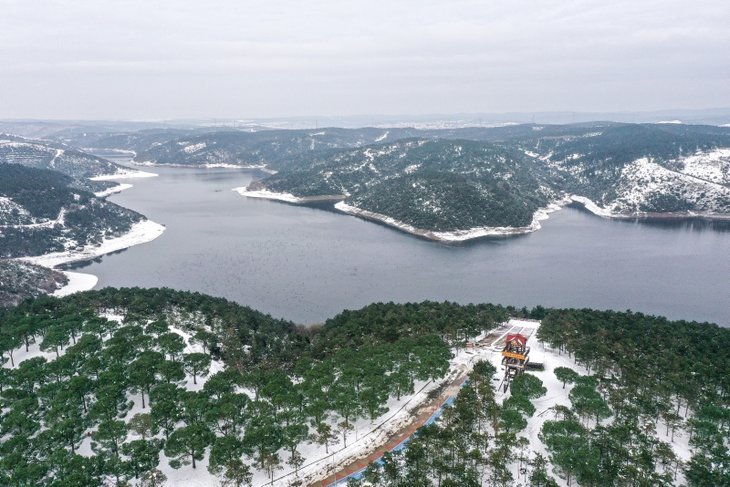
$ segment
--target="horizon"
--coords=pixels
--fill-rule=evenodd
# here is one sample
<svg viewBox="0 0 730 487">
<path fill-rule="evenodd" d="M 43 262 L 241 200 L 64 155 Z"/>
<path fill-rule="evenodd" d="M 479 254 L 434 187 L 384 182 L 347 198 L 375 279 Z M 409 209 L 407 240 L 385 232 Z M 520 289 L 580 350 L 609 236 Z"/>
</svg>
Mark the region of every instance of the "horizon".
<svg viewBox="0 0 730 487">
<path fill-rule="evenodd" d="M 402 114 L 577 112 L 657 111 L 673 105 L 677 111 L 710 106 L 730 106 L 730 67 L 725 60 L 730 34 L 726 27 L 730 14 L 724 2 L 704 0 L 699 7 L 678 1 L 615 2 L 609 6 L 599 2 L 487 5 L 471 0 L 462 0 L 445 5 L 438 2 L 356 2 L 344 4 L 323 0 L 308 3 L 255 1 L 246 4 L 225 0 L 213 7 L 189 1 L 84 3 L 61 0 L 42 4 L 11 1 L 4 6 L 4 24 L 0 36 L 0 92 L 5 93 L 0 119 L 161 120 L 318 117 L 365 116 L 375 113 L 390 117 Z"/>
<path fill-rule="evenodd" d="M 85 123 L 91 124 L 112 123 L 121 123 L 155 125 L 180 124 L 202 124 L 214 127 L 218 124 L 240 124 L 244 126 L 280 122 L 305 122 L 316 123 L 320 120 L 330 124 L 319 125 L 319 128 L 364 128 L 370 125 L 352 125 L 358 121 L 371 120 L 374 126 L 384 128 L 390 122 L 402 125 L 409 122 L 463 122 L 467 121 L 476 122 L 465 126 L 494 126 L 532 124 L 565 125 L 593 122 L 622 123 L 673 123 L 690 125 L 698 124 L 726 126 L 730 121 L 730 107 L 715 106 L 704 108 L 678 109 L 665 108 L 656 110 L 621 110 L 605 112 L 562 110 L 535 111 L 477 112 L 380 114 L 376 113 L 350 114 L 320 114 L 265 117 L 221 117 L 207 116 L 184 118 L 136 118 L 52 118 L 18 117 L 0 118 L 1 123 L 55 123 L 62 124 Z M 713 123 L 703 121 L 713 118 L 726 121 Z M 350 122 L 342 126 L 332 122 L 339 121 Z M 572 121 L 564 121 L 563 117 L 572 117 Z M 691 117 L 684 121 L 679 117 Z M 548 117 L 549 121 L 537 119 Z M 700 122 L 690 119 L 695 116 Z"/>
</svg>

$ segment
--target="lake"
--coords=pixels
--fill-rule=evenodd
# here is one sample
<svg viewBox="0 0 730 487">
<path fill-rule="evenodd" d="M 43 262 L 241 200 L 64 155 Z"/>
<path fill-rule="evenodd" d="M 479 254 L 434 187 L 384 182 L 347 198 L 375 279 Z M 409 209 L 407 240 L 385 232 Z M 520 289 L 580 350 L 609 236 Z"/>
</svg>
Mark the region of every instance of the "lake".
<svg viewBox="0 0 730 487">
<path fill-rule="evenodd" d="M 639 311 L 673 318 L 714 322 L 730 327 L 730 232 L 725 225 L 696 222 L 643 223 L 605 220 L 574 208 L 564 208 L 542 223 L 543 228 L 533 234 L 450 245 L 418 239 L 382 225 L 324 209 L 242 197 L 231 190 L 262 175 L 237 169 L 154 168 L 160 177 L 131 181 L 134 187 L 109 199 L 168 227 L 157 240 L 76 267 L 100 277 L 97 287 L 116 286 L 170 287 L 224 297 L 277 316 L 303 323 L 321 322 L 344 309 L 355 309 L 376 301 L 453 300 L 461 303 L 490 302 L 520 306 L 583 307 Z"/>
</svg>

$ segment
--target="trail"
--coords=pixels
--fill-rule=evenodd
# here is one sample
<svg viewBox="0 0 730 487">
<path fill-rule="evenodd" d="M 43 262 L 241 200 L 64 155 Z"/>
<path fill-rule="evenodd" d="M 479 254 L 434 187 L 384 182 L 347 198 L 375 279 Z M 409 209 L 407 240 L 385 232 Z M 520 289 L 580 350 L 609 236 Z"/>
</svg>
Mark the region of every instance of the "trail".
<svg viewBox="0 0 730 487">
<path fill-rule="evenodd" d="M 324 478 L 315 482 L 306 484 L 311 487 L 326 487 L 336 485 L 343 485 L 351 475 L 361 472 L 371 464 L 381 459 L 385 453 L 401 449 L 412 435 L 421 427 L 430 423 L 440 415 L 444 407 L 453 401 L 466 380 L 476 359 L 492 353 L 495 345 L 508 334 L 521 326 L 517 325 L 503 324 L 489 333 L 473 347 L 474 355 L 468 365 L 461 364 L 458 373 L 445 384 L 441 386 L 441 392 L 437 398 L 425 401 L 412 408 L 412 420 L 407 424 L 395 430 L 373 451 L 347 463 L 343 466 L 336 466 L 337 470 Z M 387 429 L 388 419 L 374 430 L 360 439 L 365 438 L 383 428 Z M 410 406 L 407 404 L 402 407 Z"/>
</svg>

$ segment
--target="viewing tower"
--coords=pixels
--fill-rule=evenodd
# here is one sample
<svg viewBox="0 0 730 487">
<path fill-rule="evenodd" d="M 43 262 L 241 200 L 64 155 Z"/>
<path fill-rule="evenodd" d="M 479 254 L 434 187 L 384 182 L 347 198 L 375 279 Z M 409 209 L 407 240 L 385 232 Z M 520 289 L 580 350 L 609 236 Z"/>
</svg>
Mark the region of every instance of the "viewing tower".
<svg viewBox="0 0 730 487">
<path fill-rule="evenodd" d="M 512 379 L 523 373 L 529 361 L 530 347 L 527 346 L 527 338 L 521 334 L 508 334 L 506 337 L 505 345 L 501 353 L 503 357 L 501 364 L 505 367 L 505 374 L 502 382 L 503 386 L 503 391 L 506 392 Z"/>
</svg>

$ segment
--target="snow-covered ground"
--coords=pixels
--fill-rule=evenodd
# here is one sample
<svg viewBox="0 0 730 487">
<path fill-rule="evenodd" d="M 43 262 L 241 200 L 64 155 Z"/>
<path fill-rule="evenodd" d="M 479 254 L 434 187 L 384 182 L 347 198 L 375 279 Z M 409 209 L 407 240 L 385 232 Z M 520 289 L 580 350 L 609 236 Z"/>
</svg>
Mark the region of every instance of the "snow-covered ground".
<svg viewBox="0 0 730 487">
<path fill-rule="evenodd" d="M 693 155 L 682 158 L 678 160 L 682 167 L 679 171 L 684 174 L 715 183 L 720 184 L 730 184 L 730 148 L 720 148 L 709 151 L 699 152 Z"/>
<path fill-rule="evenodd" d="M 555 419 L 554 406 L 561 405 L 570 408 L 571 404 L 569 393 L 574 385 L 570 384 L 563 385 L 555 375 L 554 370 L 559 367 L 566 367 L 574 370 L 581 375 L 590 375 L 586 369 L 566 353 L 562 353 L 537 341 L 536 334 L 539 327 L 539 322 L 511 319 L 510 324 L 533 328 L 526 343 L 531 347 L 530 354 L 533 362 L 541 362 L 544 366 L 544 371 L 529 371 L 540 379 L 547 390 L 545 395 L 532 401 L 536 411 L 534 415 L 527 419 L 527 426 L 519 435 L 529 440 L 529 450 L 534 453 L 540 453 L 547 459 L 549 454 L 539 437 L 540 432 L 545 421 Z M 666 432 L 666 424 L 660 419 L 656 425 L 655 438 L 667 442 L 679 458 L 686 462 L 691 456 L 688 433 L 680 428 L 676 429 L 673 440 Z M 501 355 L 495 351 L 491 358 L 493 364 L 497 369 L 497 376 L 502 372 L 501 361 Z M 511 464 L 511 471 L 516 481 L 524 481 L 524 477 L 520 477 L 519 468 L 519 462 Z M 501 402 L 509 397 L 510 391 L 505 392 L 497 391 L 496 398 Z M 560 486 L 568 486 L 567 481 L 563 479 L 555 472 L 551 473 Z M 602 421 L 602 425 L 610 422 L 610 418 Z M 514 328 L 509 333 L 521 331 Z M 495 344 L 500 342 L 496 339 Z"/>
<path fill-rule="evenodd" d="M 81 249 L 50 253 L 37 256 L 23 257 L 17 259 L 50 268 L 69 263 L 90 260 L 100 256 L 152 241 L 161 235 L 166 230 L 164 226 L 149 220 L 144 220 L 134 224 L 126 234 L 116 237 L 105 239 L 98 245 L 85 247 Z M 93 289 L 98 280 L 96 276 L 80 273 L 63 271 L 70 280 L 67 284 L 54 292 L 54 296 L 64 296 L 76 292 Z"/>
<path fill-rule="evenodd" d="M 267 190 L 249 190 L 248 187 L 239 187 L 232 190 L 245 197 L 265 199 L 275 200 L 298 204 L 317 201 L 338 201 L 345 197 L 341 195 L 330 195 L 311 197 L 298 197 L 289 193 L 279 193 Z"/>
<path fill-rule="evenodd" d="M 360 419 L 354 424 L 355 428 L 348 434 L 347 447 L 343 447 L 341 435 L 338 444 L 329 447 L 330 454 L 325 452 L 325 447 L 315 443 L 307 443 L 300 445 L 299 451 L 305 460 L 297 475 L 292 468 L 283 463 L 281 468 L 275 472 L 273 483 L 265 471 L 254 469 L 253 486 L 268 485 L 282 487 L 287 486 L 297 478 L 303 481 L 303 485 L 308 485 L 324 478 L 352 462 L 364 457 L 384 444 L 398 432 L 408 426 L 413 419 L 412 411 L 429 401 L 429 393 L 441 386 L 469 373 L 476 362 L 496 355 L 491 348 L 486 346 L 481 348 L 462 349 L 455 353 L 449 370 L 444 378 L 434 382 L 416 382 L 414 393 L 403 397 L 399 400 L 393 397 L 387 403 L 387 412 L 374 420 Z M 160 468 L 168 478 L 167 485 L 178 487 L 211 487 L 220 485 L 220 480 L 207 471 L 208 455 L 198 463 L 198 468 L 185 467 L 177 470 L 170 467 L 167 458 L 161 453 Z M 199 344 L 191 344 L 189 333 L 179 327 L 171 326 L 171 330 L 184 337 L 186 344 L 186 353 L 201 351 Z M 196 386 L 189 376 L 185 387 L 191 390 L 201 388 L 206 379 L 198 378 Z M 537 323 L 520 321 L 509 324 L 521 329 L 526 326 L 535 328 Z M 210 375 L 225 367 L 222 363 L 212 362 Z M 288 459 L 288 453 L 282 453 L 282 460 Z M 505 334 L 514 328 L 509 326 L 504 329 Z M 135 398 L 135 408 L 139 400 Z M 331 419 L 332 425 L 337 420 Z"/>
<path fill-rule="evenodd" d="M 34 221 L 34 223 L 13 224 L 5 225 L 0 225 L 0 228 L 30 229 L 51 228 L 57 225 L 63 226 L 65 223 L 66 208 L 61 208 L 58 215 L 55 219 L 51 220 Z M 3 198 L 0 202 L 0 209 L 4 209 L 17 210 L 21 216 L 30 215 L 22 206 L 16 204 L 11 200 L 7 198 Z"/>
<path fill-rule="evenodd" d="M 237 187 L 232 190 L 243 196 L 254 198 L 277 200 L 292 203 L 300 203 L 304 201 L 302 198 L 294 196 L 293 194 L 287 193 L 279 193 L 266 190 L 258 190 L 254 191 L 250 190 L 246 187 Z"/>
<path fill-rule="evenodd" d="M 164 226 L 149 220 L 144 220 L 134 224 L 126 234 L 116 237 L 104 239 L 99 245 L 83 247 L 83 249 L 49 253 L 37 256 L 23 257 L 18 259 L 31 263 L 47 267 L 53 267 L 64 264 L 75 262 L 89 260 L 113 252 L 125 249 L 132 246 L 149 242 L 160 236 L 165 230 Z"/>
<path fill-rule="evenodd" d="M 94 275 L 90 274 L 67 271 L 62 271 L 64 275 L 68 278 L 68 283 L 55 291 L 52 295 L 58 297 L 66 296 L 74 293 L 93 289 L 96 285 L 98 281 L 98 277 Z"/>
<path fill-rule="evenodd" d="M 265 165 L 236 164 L 226 163 L 206 163 L 199 167 L 208 168 L 224 168 L 239 169 L 258 170 L 262 170 L 267 169 Z"/>
<path fill-rule="evenodd" d="M 148 172 L 124 169 L 120 169 L 117 173 L 111 174 L 101 175 L 89 178 L 91 181 L 116 181 L 120 179 L 131 179 L 155 177 L 159 174 Z M 106 197 L 112 194 L 118 193 L 133 187 L 133 185 L 128 183 L 120 183 L 103 191 L 95 192 L 94 195 L 98 197 Z"/>
<path fill-rule="evenodd" d="M 588 211 L 605 218 L 630 218 L 646 216 L 662 216 L 699 217 L 717 219 L 725 219 L 730 218 L 726 201 L 730 201 L 730 189 L 727 185 L 730 181 L 730 149 L 720 148 L 669 161 L 668 168 L 647 158 L 640 158 L 623 168 L 616 190 L 617 196 L 603 205 L 597 203 L 588 198 L 577 195 L 571 195 L 572 201 L 582 204 Z M 648 214 L 639 210 L 652 201 L 662 197 L 676 198 L 692 206 L 696 210 L 678 213 L 654 213 Z"/>
<path fill-rule="evenodd" d="M 98 197 L 104 197 L 108 196 L 112 194 L 118 193 L 130 188 L 134 186 L 132 184 L 120 183 L 118 185 L 99 192 L 95 192 L 94 195 Z"/>
<path fill-rule="evenodd" d="M 584 206 L 585 209 L 598 216 L 606 218 L 610 218 L 615 216 L 611 211 L 605 208 L 601 207 L 588 198 L 581 196 L 575 195 L 571 195 L 571 201 L 579 203 Z"/>
<path fill-rule="evenodd" d="M 131 170 L 121 170 L 118 172 L 113 174 L 101 175 L 90 178 L 89 179 L 93 181 L 115 181 L 119 179 L 129 179 L 144 178 L 157 177 L 158 174 L 150 172 Z"/>
<path fill-rule="evenodd" d="M 207 169 L 215 169 L 219 168 L 232 169 L 255 170 L 261 171 L 270 174 L 274 174 L 278 171 L 273 170 L 262 164 L 247 164 L 225 163 L 182 164 L 176 164 L 158 163 L 154 161 L 135 161 L 132 163 L 138 166 L 153 167 L 164 167 L 179 168 L 198 169 L 202 168 Z"/>
</svg>

